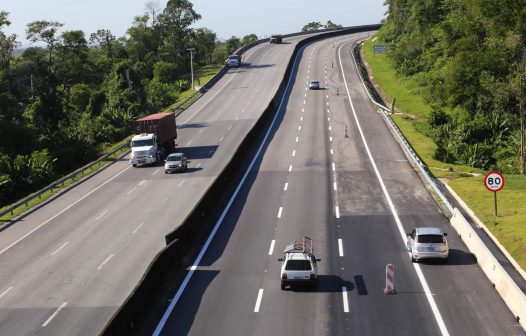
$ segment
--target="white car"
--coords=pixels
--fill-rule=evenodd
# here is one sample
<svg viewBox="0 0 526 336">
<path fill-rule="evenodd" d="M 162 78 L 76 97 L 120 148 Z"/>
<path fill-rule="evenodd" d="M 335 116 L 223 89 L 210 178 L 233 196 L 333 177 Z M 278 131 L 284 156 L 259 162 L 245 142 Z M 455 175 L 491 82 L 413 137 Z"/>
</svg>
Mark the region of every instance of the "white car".
<svg viewBox="0 0 526 336">
<path fill-rule="evenodd" d="M 306 236 L 301 243 L 294 241 L 288 244 L 284 251 L 284 257 L 277 260 L 282 262 L 280 278 L 281 278 L 281 289 L 284 290 L 287 286 L 302 285 L 306 285 L 313 289 L 316 289 L 317 269 L 317 263 L 321 259 L 316 259 L 313 253 L 312 240 Z"/>
<path fill-rule="evenodd" d="M 446 237 L 447 233 L 443 232 L 440 228 L 434 227 L 421 227 L 413 229 L 411 233 L 407 233 L 408 239 L 406 244 L 412 260 L 414 262 L 423 259 L 441 259 L 444 261 L 448 261 L 449 249 Z"/>
<path fill-rule="evenodd" d="M 186 156 L 182 153 L 171 153 L 173 154 L 169 154 L 165 161 L 165 173 L 170 173 L 179 171 L 184 172 L 187 168 L 187 161 Z"/>
<path fill-rule="evenodd" d="M 309 81 L 309 89 L 312 90 L 316 90 L 320 89 L 320 82 L 316 80 L 311 80 L 313 81 Z"/>
</svg>

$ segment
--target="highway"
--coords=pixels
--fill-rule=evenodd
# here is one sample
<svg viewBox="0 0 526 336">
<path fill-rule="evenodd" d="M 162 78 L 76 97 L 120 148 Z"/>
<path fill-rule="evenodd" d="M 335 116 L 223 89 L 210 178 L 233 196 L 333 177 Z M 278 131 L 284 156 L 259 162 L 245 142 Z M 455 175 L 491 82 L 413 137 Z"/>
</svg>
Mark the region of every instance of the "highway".
<svg viewBox="0 0 526 336">
<path fill-rule="evenodd" d="M 156 254 L 165 246 L 165 236 L 182 222 L 226 164 L 275 94 L 296 43 L 305 37 L 286 38 L 284 44 L 278 45 L 261 44 L 247 51 L 243 58 L 245 63 L 241 68 L 229 70 L 217 84 L 187 110 L 177 117 L 178 129 L 178 150 L 185 152 L 190 161 L 188 172 L 181 174 L 165 175 L 162 166 L 138 168 L 130 168 L 127 157 L 65 192 L 57 198 L 33 210 L 0 231 L 0 335 L 97 335 L 131 292 Z"/>
<path fill-rule="evenodd" d="M 484 335 L 525 335 L 522 330 L 439 209 L 382 119 L 368 99 L 351 58 L 351 43 L 368 35 L 362 33 L 324 40 L 308 45 L 301 54 L 281 111 L 260 156 L 257 160 L 200 263 L 190 272 L 191 278 L 156 330 L 162 335 Z M 289 241 L 299 240 L 304 236 L 312 237 L 319 262 L 317 290 L 313 291 L 298 289 L 281 291 L 279 278 L 281 253 Z M 433 262 L 412 263 L 405 247 L 405 233 L 417 226 L 438 226 L 449 233 L 450 257 L 448 264 Z M 395 266 L 395 294 L 385 295 L 385 266 L 390 263 Z M 322 90 L 308 90 L 308 80 L 321 80 Z"/>
</svg>

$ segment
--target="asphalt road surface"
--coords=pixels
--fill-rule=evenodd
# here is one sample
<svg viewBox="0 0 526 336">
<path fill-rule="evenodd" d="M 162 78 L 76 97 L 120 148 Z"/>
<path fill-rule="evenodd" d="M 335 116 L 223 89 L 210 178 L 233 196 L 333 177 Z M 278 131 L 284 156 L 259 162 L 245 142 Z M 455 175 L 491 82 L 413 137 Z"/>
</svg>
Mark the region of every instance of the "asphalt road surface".
<svg viewBox="0 0 526 336">
<path fill-rule="evenodd" d="M 32 211 L 10 226 L 2 228 L 0 235 L 0 335 L 97 335 L 136 285 L 154 256 L 165 246 L 164 236 L 182 222 L 226 164 L 276 92 L 296 43 L 305 37 L 286 38 L 281 45 L 261 44 L 247 51 L 243 57 L 244 66 L 232 69 L 208 92 L 191 107 L 178 117 L 178 151 L 185 152 L 190 162 L 186 173 L 165 176 L 162 166 L 138 168 L 131 168 L 126 158 L 99 173 L 52 201 Z"/>
<path fill-rule="evenodd" d="M 190 280 L 158 329 L 163 335 L 525 335 L 523 331 L 438 208 L 387 127 L 366 96 L 351 57 L 351 42 L 367 35 L 363 33 L 328 39 L 311 44 L 303 51 L 287 98 L 262 155 L 251 170 L 240 192 L 199 264 L 191 274 Z M 316 257 L 320 258 L 318 285 L 314 292 L 302 289 L 280 290 L 280 254 L 290 240 L 300 240 L 304 235 L 313 238 Z M 450 256 L 448 264 L 433 262 L 412 263 L 405 247 L 405 233 L 417 226 L 437 226 L 449 233 Z M 384 295 L 386 264 L 395 266 L 395 294 Z M 322 89 L 308 90 L 308 80 L 321 80 Z"/>
</svg>

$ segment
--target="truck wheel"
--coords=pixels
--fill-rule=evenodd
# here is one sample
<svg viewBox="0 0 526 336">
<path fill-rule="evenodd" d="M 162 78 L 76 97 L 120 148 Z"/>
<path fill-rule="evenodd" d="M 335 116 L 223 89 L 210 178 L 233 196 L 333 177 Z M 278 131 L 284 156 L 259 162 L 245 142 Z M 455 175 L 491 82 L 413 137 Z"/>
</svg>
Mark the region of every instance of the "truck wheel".
<svg viewBox="0 0 526 336">
<path fill-rule="evenodd" d="M 286 286 L 284 283 L 281 283 L 281 290 L 285 290 Z"/>
<path fill-rule="evenodd" d="M 137 164 L 132 164 L 133 167 L 137 167 Z"/>
</svg>

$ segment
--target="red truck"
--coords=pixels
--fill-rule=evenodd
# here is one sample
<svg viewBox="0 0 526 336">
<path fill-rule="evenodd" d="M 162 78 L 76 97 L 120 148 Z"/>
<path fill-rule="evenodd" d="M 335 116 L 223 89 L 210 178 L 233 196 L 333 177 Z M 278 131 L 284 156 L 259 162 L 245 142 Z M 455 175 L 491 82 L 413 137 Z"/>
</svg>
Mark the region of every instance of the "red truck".
<svg viewBox="0 0 526 336">
<path fill-rule="evenodd" d="M 163 160 L 167 155 L 175 150 L 175 140 L 177 136 L 175 113 L 171 112 L 162 112 L 154 114 L 135 120 L 133 126 L 135 135 L 131 141 L 131 148 L 130 163 L 135 167 L 150 164 L 154 164 Z"/>
</svg>

